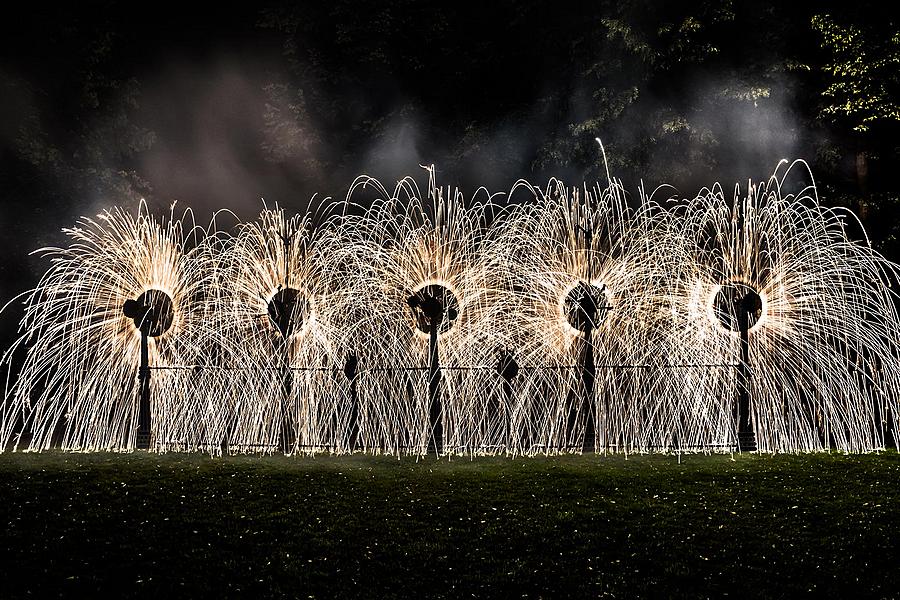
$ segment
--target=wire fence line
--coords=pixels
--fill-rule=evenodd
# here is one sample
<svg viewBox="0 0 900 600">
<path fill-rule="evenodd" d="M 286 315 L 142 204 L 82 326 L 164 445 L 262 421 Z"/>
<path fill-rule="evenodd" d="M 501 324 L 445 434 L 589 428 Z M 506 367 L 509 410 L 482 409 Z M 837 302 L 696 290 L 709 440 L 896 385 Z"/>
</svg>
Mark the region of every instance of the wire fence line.
<svg viewBox="0 0 900 600">
<path fill-rule="evenodd" d="M 275 367 L 247 367 L 208 365 L 154 365 L 147 367 L 152 370 L 191 370 L 196 371 L 205 370 L 238 371 L 260 370 L 267 371 L 331 371 L 340 372 L 344 368 L 340 366 L 325 367 L 321 366 L 291 366 L 283 368 Z M 740 363 L 703 363 L 689 364 L 654 363 L 650 364 L 615 365 L 597 364 L 590 368 L 597 369 L 670 369 L 693 368 L 738 368 Z M 524 371 L 553 370 L 576 370 L 586 368 L 581 365 L 522 365 L 517 368 Z M 440 365 L 440 370 L 463 371 L 497 371 L 497 365 Z M 368 371 L 374 372 L 391 371 L 427 371 L 429 366 L 397 366 L 395 367 L 370 367 L 360 369 L 360 373 Z"/>
</svg>

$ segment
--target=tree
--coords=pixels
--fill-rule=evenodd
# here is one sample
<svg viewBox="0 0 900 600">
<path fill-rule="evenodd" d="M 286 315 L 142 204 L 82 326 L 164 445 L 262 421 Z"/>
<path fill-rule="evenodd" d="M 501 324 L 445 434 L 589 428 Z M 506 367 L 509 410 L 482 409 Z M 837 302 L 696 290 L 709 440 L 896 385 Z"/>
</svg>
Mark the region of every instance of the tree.
<svg viewBox="0 0 900 600">
<path fill-rule="evenodd" d="M 684 89 L 690 85 L 683 76 L 721 51 L 714 40 L 716 26 L 735 18 L 729 3 L 711 0 L 689 7 L 672 5 L 662 8 L 642 1 L 609 4 L 582 19 L 588 25 L 573 29 L 569 52 L 570 72 L 562 90 L 551 101 L 559 104 L 566 125 L 553 140 L 542 148 L 537 161 L 541 167 L 552 169 L 554 165 L 582 167 L 580 175 L 588 178 L 603 177 L 605 167 L 594 140 L 601 137 L 608 149 L 610 171 L 629 179 L 640 177 L 683 179 L 688 164 L 710 164 L 709 156 L 692 156 L 690 160 L 681 152 L 679 161 L 657 160 L 667 156 L 666 148 L 674 144 L 704 153 L 715 141 L 706 129 L 685 116 L 692 107 L 686 105 Z"/>
<path fill-rule="evenodd" d="M 567 127 L 543 148 L 538 162 L 548 165 L 566 162 L 585 167 L 581 175 L 589 179 L 604 176 L 604 166 L 593 138 L 601 137 L 607 149 L 610 171 L 629 181 L 643 180 L 652 187 L 664 181 L 688 189 L 710 184 L 712 180 L 766 176 L 781 158 L 795 156 L 803 134 L 799 116 L 802 80 L 795 69 L 797 49 L 807 41 L 795 35 L 796 23 L 807 23 L 810 15 L 795 7 L 763 7 L 748 1 L 706 0 L 688 5 L 676 3 L 660 8 L 640 0 L 609 5 L 603 14 L 595 15 L 588 30 L 573 37 L 571 48 L 571 87 L 557 96 L 571 108 L 566 113 Z"/>
<path fill-rule="evenodd" d="M 819 34 L 821 48 L 828 54 L 828 61 L 821 68 L 827 84 L 821 95 L 824 102 L 820 109 L 821 116 L 852 131 L 856 142 L 856 176 L 860 195 L 859 204 L 860 217 L 865 219 L 868 215 L 870 140 L 871 131 L 883 125 L 885 121 L 900 122 L 900 31 L 890 22 L 877 25 L 871 21 L 865 26 L 849 23 L 840 23 L 829 14 L 812 16 L 812 28 Z"/>
<path fill-rule="evenodd" d="M 36 203 L 60 208 L 72 203 L 71 198 L 135 198 L 150 191 L 150 185 L 136 169 L 137 158 L 156 142 L 156 133 L 140 124 L 134 118 L 140 113 L 141 85 L 117 54 L 125 37 L 116 31 L 112 17 L 98 7 L 94 20 L 72 14 L 65 23 L 33 24 L 53 52 L 22 60 L 31 76 L 27 79 L 0 73 L 0 84 L 24 98 L 44 100 L 26 102 L 14 134 L 4 141 L 16 165 L 15 172 L 6 176 L 13 179 L 20 177 L 23 166 L 37 174 L 29 184 L 35 188 L 33 194 L 43 200 Z"/>
</svg>

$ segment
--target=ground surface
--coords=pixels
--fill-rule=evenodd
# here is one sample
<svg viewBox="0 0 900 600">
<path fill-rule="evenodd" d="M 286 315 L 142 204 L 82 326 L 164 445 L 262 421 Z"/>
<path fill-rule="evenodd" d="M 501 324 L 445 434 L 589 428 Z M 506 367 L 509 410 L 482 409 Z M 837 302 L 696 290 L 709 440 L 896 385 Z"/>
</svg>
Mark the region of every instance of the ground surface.
<svg viewBox="0 0 900 600">
<path fill-rule="evenodd" d="M 643 596 L 884 597 L 900 594 L 900 460 L 894 451 L 877 455 L 711 456 L 592 456 L 525 459 L 491 458 L 442 460 L 359 456 L 336 458 L 234 457 L 215 459 L 199 455 L 105 454 L 0 454 L 0 517 L 6 526 L 0 534 L 0 597 L 67 596 L 234 597 L 238 595 L 331 598 L 446 597 L 450 598 Z"/>
</svg>

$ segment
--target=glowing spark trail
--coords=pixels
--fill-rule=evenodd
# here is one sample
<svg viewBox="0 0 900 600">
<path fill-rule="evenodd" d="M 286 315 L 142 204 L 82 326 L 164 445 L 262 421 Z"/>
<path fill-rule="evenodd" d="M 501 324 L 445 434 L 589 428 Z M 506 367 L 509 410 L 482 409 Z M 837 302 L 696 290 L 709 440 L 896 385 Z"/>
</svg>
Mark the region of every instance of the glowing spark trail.
<svg viewBox="0 0 900 600">
<path fill-rule="evenodd" d="M 0 441 L 8 448 L 17 424 L 30 434 L 28 449 L 45 449 L 56 443 L 66 449 L 118 449 L 134 446 L 139 407 L 137 370 L 140 360 L 140 332 L 122 306 L 145 295 L 162 298 L 171 303 L 170 323 L 156 331 L 149 345 L 150 364 L 193 363 L 202 349 L 192 343 L 205 326 L 205 307 L 199 302 L 201 289 L 211 284 L 202 253 L 185 251 L 186 238 L 201 239 L 206 233 L 192 226 L 185 234 L 185 224 L 192 214 L 176 219 L 173 214 L 161 224 L 151 219 L 142 203 L 136 217 L 117 208 L 100 214 L 96 219 L 83 218 L 78 226 L 64 231 L 74 240 L 68 248 L 48 248 L 38 252 L 50 257 L 51 265 L 36 288 L 29 294 L 20 328 L 23 334 L 4 355 L 7 363 L 18 349 L 26 353 L 23 365 L 5 396 Z M 154 414 L 167 414 L 169 401 L 178 403 L 194 394 L 183 382 L 162 372 L 155 377 Z"/>
<path fill-rule="evenodd" d="M 895 302 L 896 266 L 872 250 L 853 214 L 822 207 L 812 185 L 796 194 L 784 191 L 788 177 L 812 179 L 801 162 L 728 199 L 718 184 L 689 201 L 659 203 L 643 194 L 630 206 L 621 183 L 570 189 L 555 179 L 542 189 L 520 181 L 505 198 L 479 190 L 474 200 L 436 184 L 432 168 L 424 195 L 411 177 L 389 190 L 372 178 L 359 177 L 343 203 L 322 203 L 322 211 L 291 216 L 278 206 L 229 231 L 194 226 L 192 213 L 155 220 L 142 202 L 135 216 L 117 207 L 67 230 L 70 246 L 41 250 L 51 263 L 37 287 L 26 295 L 20 336 L 2 357 L 10 372 L 0 413 L 0 448 L 12 449 L 126 450 L 145 445 L 157 451 L 249 452 L 510 453 L 759 449 L 767 452 L 839 449 L 858 452 L 896 444 L 900 396 L 900 323 Z"/>
<path fill-rule="evenodd" d="M 806 169 L 805 163 L 796 163 L 761 186 L 751 186 L 746 196 L 729 203 L 718 185 L 672 211 L 669 223 L 682 240 L 676 246 L 682 271 L 678 279 L 678 295 L 673 306 L 673 331 L 679 338 L 680 361 L 733 362 L 740 360 L 740 341 L 734 316 L 735 303 L 750 290 L 759 297 L 748 332 L 750 372 L 746 386 L 750 401 L 749 416 L 760 449 L 771 451 L 824 449 L 831 447 L 859 451 L 884 446 L 886 427 L 896 432 L 900 391 L 900 328 L 892 285 L 897 279 L 897 266 L 884 259 L 867 244 L 852 242 L 847 231 L 858 223 L 850 213 L 820 206 L 814 185 L 792 195 L 781 189 L 792 169 Z M 681 385 L 724 438 L 735 429 L 731 406 L 735 392 L 729 379 L 710 371 L 697 371 Z"/>
</svg>

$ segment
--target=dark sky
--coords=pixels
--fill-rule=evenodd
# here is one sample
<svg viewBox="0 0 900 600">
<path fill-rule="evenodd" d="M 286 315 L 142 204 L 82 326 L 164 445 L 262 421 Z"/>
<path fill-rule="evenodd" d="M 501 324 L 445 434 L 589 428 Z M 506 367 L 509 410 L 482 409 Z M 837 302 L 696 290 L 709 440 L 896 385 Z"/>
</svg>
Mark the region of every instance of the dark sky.
<svg viewBox="0 0 900 600">
<path fill-rule="evenodd" d="M 63 242 L 58 229 L 110 205 L 134 206 L 140 196 L 162 211 L 174 200 L 194 208 L 201 221 L 217 208 L 229 208 L 250 219 L 265 200 L 303 211 L 312 196 L 342 198 L 355 176 L 366 172 L 389 184 L 407 174 L 423 177 L 419 164 L 436 164 L 439 183 L 459 185 L 470 195 L 480 184 L 501 192 L 523 177 L 540 184 L 553 174 L 576 184 L 597 179 L 603 171 L 594 137 L 603 137 L 613 170 L 630 190 L 671 182 L 686 196 L 719 178 L 727 184 L 768 177 L 780 158 L 803 158 L 826 165 L 822 176 L 836 186 L 852 184 L 852 153 L 844 142 L 815 123 L 815 79 L 788 63 L 820 59 L 808 15 L 829 8 L 821 3 L 801 3 L 787 8 L 744 2 L 655 3 L 651 2 L 556 3 L 528 1 L 449 5 L 408 0 L 377 4 L 337 0 L 327 3 L 247 3 L 193 12 L 178 4 L 97 2 L 63 8 L 37 5 L 0 18 L 0 239 L 6 255 L 0 271 L 0 300 L 32 286 L 46 264 L 25 254 L 36 247 Z M 882 22 L 890 8 L 868 19 Z"/>
</svg>

